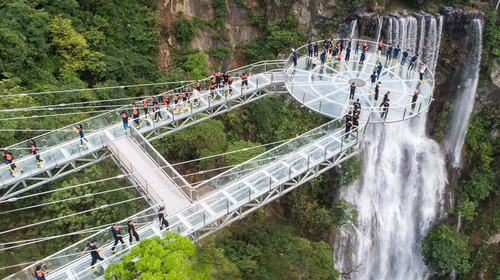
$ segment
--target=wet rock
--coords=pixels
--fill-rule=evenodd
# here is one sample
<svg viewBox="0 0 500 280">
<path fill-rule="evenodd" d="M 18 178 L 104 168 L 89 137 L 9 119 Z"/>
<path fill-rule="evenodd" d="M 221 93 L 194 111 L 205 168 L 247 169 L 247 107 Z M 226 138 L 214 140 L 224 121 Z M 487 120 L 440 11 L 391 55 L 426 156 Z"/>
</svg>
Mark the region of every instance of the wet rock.
<svg viewBox="0 0 500 280">
<path fill-rule="evenodd" d="M 475 11 L 456 10 L 451 7 L 446 7 L 443 6 L 439 7 L 439 13 L 444 15 L 445 21 L 445 23 L 449 24 L 458 23 L 467 23 L 474 19 L 479 19 L 484 20 L 484 13 L 474 10 Z"/>
</svg>

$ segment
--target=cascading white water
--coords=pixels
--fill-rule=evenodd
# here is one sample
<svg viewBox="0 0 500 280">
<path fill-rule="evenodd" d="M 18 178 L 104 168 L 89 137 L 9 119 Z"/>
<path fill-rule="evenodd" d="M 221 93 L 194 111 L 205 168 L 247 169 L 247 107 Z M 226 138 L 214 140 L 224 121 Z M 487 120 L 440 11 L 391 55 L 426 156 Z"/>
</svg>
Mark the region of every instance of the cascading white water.
<svg viewBox="0 0 500 280">
<path fill-rule="evenodd" d="M 416 18 L 411 16 L 412 17 L 408 17 L 408 35 L 407 46 L 410 48 L 411 52 L 411 53 L 415 53 L 417 49 L 417 33 L 418 25 L 417 20 Z"/>
<path fill-rule="evenodd" d="M 439 48 L 441 40 L 441 36 L 443 28 L 443 16 L 441 15 L 437 15 L 438 27 L 437 34 L 438 32 L 437 39 L 437 46 L 435 49 L 434 63 L 430 65 L 429 69 L 434 73 L 435 73 L 435 68 L 436 68 L 439 55 Z"/>
<path fill-rule="evenodd" d="M 379 42 L 382 28 L 383 20 L 382 16 L 381 18 L 380 16 L 378 19 L 377 31 L 376 42 Z"/>
<path fill-rule="evenodd" d="M 353 187 L 344 189 L 339 196 L 353 204 L 359 213 L 357 225 L 347 225 L 335 240 L 335 258 L 339 269 L 343 272 L 351 271 L 351 279 L 402 279 L 427 279 L 429 274 L 421 255 L 421 241 L 433 224 L 443 215 L 444 191 L 447 181 L 444 156 L 436 142 L 426 137 L 425 133 L 426 113 L 422 118 L 396 124 L 371 126 L 365 138 L 362 154 L 363 162 L 363 174 Z M 421 51 L 422 55 L 432 52 L 430 66 L 435 67 L 439 47 L 442 24 L 430 24 L 435 30 L 435 36 L 430 40 L 425 41 L 426 33 L 425 18 L 413 25 L 411 18 L 402 18 L 393 21 L 392 29 L 388 33 L 398 34 L 398 41 L 402 49 L 413 48 L 412 43 L 419 48 L 414 51 Z"/>
<path fill-rule="evenodd" d="M 466 64 L 464 63 L 460 81 L 457 87 L 457 97 L 453 103 L 452 117 L 450 129 L 447 133 L 446 137 L 445 146 L 450 155 L 453 167 L 459 167 L 460 163 L 460 156 L 464 142 L 470 117 L 474 104 L 479 77 L 480 64 L 481 60 L 482 40 L 482 23 L 477 19 L 473 20 L 468 28 L 467 38 L 470 48 L 467 56 L 468 60 Z"/>
<path fill-rule="evenodd" d="M 393 23 L 393 19 L 392 18 L 388 18 L 387 33 L 388 38 L 387 39 L 387 43 L 391 43 L 392 44 L 394 43 L 392 39 L 392 32 L 393 28 L 392 27 Z"/>
<path fill-rule="evenodd" d="M 356 38 L 358 37 L 357 24 L 357 19 L 355 19 L 350 22 L 350 30 L 349 35 L 350 33 L 350 38 Z"/>
<path fill-rule="evenodd" d="M 425 49 L 424 50 L 425 42 L 425 36 L 426 22 L 425 17 L 421 17 L 420 21 L 419 38 L 419 42 L 418 53 L 417 53 L 420 58 L 423 57 Z"/>
<path fill-rule="evenodd" d="M 426 43 L 427 50 L 425 51 L 425 55 L 421 56 L 421 59 L 429 65 L 430 69 L 434 69 L 435 65 L 436 48 L 438 41 L 438 32 L 437 21 L 435 17 L 431 17 L 428 28 L 426 41 L 427 39 L 427 45 Z"/>
<path fill-rule="evenodd" d="M 393 44 L 396 48 L 399 44 L 400 46 L 400 38 L 399 25 L 399 21 L 398 19 L 394 19 L 393 22 L 393 32 L 394 42 Z"/>
<path fill-rule="evenodd" d="M 425 136 L 425 117 L 408 122 L 386 125 L 371 125 L 366 136 L 362 154 L 363 162 L 363 176 L 352 187 L 344 189 L 341 193 L 341 197 L 355 206 L 359 213 L 357 226 L 346 227 L 335 242 L 335 258 L 339 269 L 344 272 L 356 270 L 350 274 L 351 279 L 391 279 L 402 280 L 427 278 L 428 272 L 421 256 L 421 241 L 435 221 L 444 212 L 442 204 L 447 177 L 444 158 L 437 143 Z"/>
<path fill-rule="evenodd" d="M 407 24 L 406 26 L 407 19 L 405 18 L 399 18 L 399 22 L 400 36 L 399 35 L 400 41 L 400 46 L 401 50 L 405 50 L 406 44 L 407 32 Z"/>
</svg>

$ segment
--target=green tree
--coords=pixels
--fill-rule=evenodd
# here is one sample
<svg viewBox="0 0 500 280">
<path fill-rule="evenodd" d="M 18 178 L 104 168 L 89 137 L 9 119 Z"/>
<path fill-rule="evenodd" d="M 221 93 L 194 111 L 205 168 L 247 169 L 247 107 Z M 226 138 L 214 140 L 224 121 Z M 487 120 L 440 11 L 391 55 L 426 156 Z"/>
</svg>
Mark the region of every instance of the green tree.
<svg viewBox="0 0 500 280">
<path fill-rule="evenodd" d="M 468 241 L 468 237 L 457 232 L 448 226 L 443 224 L 439 224 L 432 229 L 424 239 L 422 243 L 423 248 L 422 255 L 423 253 L 425 263 L 429 266 L 431 270 L 441 275 L 447 274 L 454 270 L 460 274 L 466 274 L 470 269 L 469 258 L 470 254 L 467 248 Z"/>
<path fill-rule="evenodd" d="M 183 13 L 179 12 L 177 15 L 177 19 L 174 23 L 175 29 L 175 36 L 178 41 L 182 44 L 188 44 L 193 39 L 196 34 L 196 28 L 192 21 L 184 17 Z"/>
<path fill-rule="evenodd" d="M 196 246 L 186 237 L 181 236 L 175 233 L 167 233 L 166 237 L 162 239 L 158 237 L 142 240 L 138 245 L 132 248 L 131 253 L 124 256 L 122 261 L 117 264 L 113 264 L 109 265 L 103 279 L 119 279 L 128 280 L 137 279 L 141 280 L 182 279 L 210 279 L 209 272 L 211 267 L 200 263 L 195 259 L 197 251 Z"/>
<path fill-rule="evenodd" d="M 260 146 L 262 147 L 256 147 L 260 144 L 249 142 L 250 141 L 238 140 L 240 141 L 231 142 L 228 146 L 228 152 L 234 151 L 243 150 L 235 153 L 225 155 L 227 165 L 234 165 L 239 164 L 259 155 L 265 152 L 267 148 Z"/>
<path fill-rule="evenodd" d="M 52 44 L 57 52 L 64 60 L 64 67 L 69 70 L 74 71 L 85 69 L 85 61 L 89 52 L 87 43 L 84 36 L 75 31 L 75 30 L 72 26 L 71 20 L 59 17 L 54 17 L 49 24 L 49 33 L 52 40 Z"/>
</svg>

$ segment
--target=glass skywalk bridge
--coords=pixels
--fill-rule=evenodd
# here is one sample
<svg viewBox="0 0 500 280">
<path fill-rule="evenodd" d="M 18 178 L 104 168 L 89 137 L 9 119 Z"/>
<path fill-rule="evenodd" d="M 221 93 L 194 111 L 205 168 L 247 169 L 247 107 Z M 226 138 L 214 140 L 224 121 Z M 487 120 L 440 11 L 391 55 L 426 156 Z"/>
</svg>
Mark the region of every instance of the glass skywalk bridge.
<svg viewBox="0 0 500 280">
<path fill-rule="evenodd" d="M 330 121 L 330 122 L 293 139 L 263 154 L 237 166 L 195 187 L 198 188 L 211 188 L 211 192 L 195 201 L 187 208 L 167 217 L 172 231 L 191 238 L 197 240 L 245 216 L 273 200 L 288 192 L 356 154 L 365 131 L 365 125 L 361 126 L 356 133 L 350 133 L 350 141 L 344 140 L 346 135 L 340 121 Z M 130 251 L 131 245 L 118 246 L 119 252 L 113 255 L 109 249 L 112 245 L 111 230 L 107 227 L 101 231 L 47 258 L 43 262 L 50 273 L 47 279 L 100 279 L 109 264 L 119 262 L 122 256 Z M 160 232 L 156 216 L 156 208 L 152 207 L 131 218 L 142 224 L 138 229 L 141 239 L 168 234 L 164 231 Z M 107 250 L 101 254 L 106 260 L 97 264 L 99 269 L 95 271 L 90 271 L 90 255 L 83 256 L 79 254 L 91 239 L 97 239 L 99 249 L 106 248 Z M 34 264 L 11 276 L 6 279 L 31 279 Z M 126 228 L 125 221 L 119 224 L 122 229 Z"/>
<path fill-rule="evenodd" d="M 335 120 L 291 140 L 261 155 L 235 167 L 199 185 L 193 187 L 193 192 L 199 194 L 188 207 L 168 216 L 171 230 L 196 241 L 243 217 L 358 153 L 367 125 L 373 122 L 377 123 L 402 121 L 419 115 L 427 109 L 431 103 L 434 81 L 431 73 L 426 71 L 423 82 L 418 82 L 418 74 L 410 72 L 396 64 L 386 64 L 381 79 L 383 87 L 380 93 L 379 103 L 387 90 L 391 91 L 391 105 L 387 118 L 380 118 L 381 106 L 373 101 L 373 95 L 363 83 L 370 85 L 367 76 L 371 74 L 376 61 L 374 42 L 366 42 L 370 44 L 368 56 L 363 67 L 357 66 L 358 59 L 351 52 L 351 65 L 344 62 L 339 66 L 330 63 L 320 70 L 313 72 L 307 57 L 307 50 L 304 46 L 298 49 L 299 56 L 297 68 L 293 68 L 291 57 L 285 62 L 276 62 L 272 69 L 265 69 L 258 74 L 254 69 L 250 82 L 251 90 L 242 93 L 237 82 L 233 84 L 234 95 L 226 98 L 222 95 L 214 103 L 205 95 L 199 108 L 190 107 L 184 114 L 186 123 L 175 123 L 184 115 L 172 115 L 168 126 L 161 123 L 152 123 L 147 127 L 141 127 L 140 132 L 148 139 L 154 139 L 198 121 L 212 114 L 220 114 L 231 108 L 243 105 L 254 98 L 259 98 L 268 92 L 270 87 L 284 84 L 289 92 L 300 102 L 312 110 Z M 90 272 L 90 257 L 78 255 L 86 244 L 93 238 L 98 240 L 98 248 L 111 248 L 112 235 L 108 227 L 100 232 L 42 260 L 50 274 L 48 279 L 101 279 L 107 265 L 120 261 L 122 256 L 130 251 L 130 244 L 119 247 L 119 253 L 111 254 L 108 249 L 102 255 L 108 259 L 98 264 L 99 270 Z M 355 98 L 360 98 L 362 103 L 361 122 L 356 134 L 350 133 L 349 142 L 345 140 L 346 134 L 341 119 L 353 105 L 348 99 L 349 85 L 352 79 L 359 85 Z M 154 236 L 163 236 L 167 232 L 160 232 L 156 218 L 156 208 L 152 207 L 138 214 L 133 218 L 142 224 L 139 228 L 141 239 Z M 113 111 L 113 126 L 106 126 L 107 132 L 118 138 L 123 134 L 121 124 Z M 34 264 L 7 279 L 31 279 Z M 421 95 L 415 105 L 415 110 L 411 110 L 411 96 L 414 89 L 419 89 Z M 201 119 L 194 117 L 196 110 L 200 110 L 202 106 L 206 106 Z M 123 221 L 120 228 L 127 228 Z M 383 55 L 382 64 L 386 63 Z"/>
<path fill-rule="evenodd" d="M 74 172 L 105 159 L 110 153 L 106 151 L 105 130 L 117 138 L 125 136 L 119 112 L 126 111 L 130 117 L 131 105 L 123 107 L 81 122 L 85 130 L 93 131 L 85 134 L 85 138 L 90 142 L 79 148 L 80 140 L 77 133 L 72 131 L 72 126 L 68 126 L 52 132 L 34 138 L 40 150 L 40 157 L 45 160 L 45 165 L 37 165 L 35 157 L 30 155 L 27 149 L 27 140 L 7 148 L 14 153 L 17 164 L 24 170 L 14 178 L 7 166 L 0 168 L 0 189 L 4 190 L 0 200 L 15 199 L 16 195 L 38 187 L 50 181 Z M 188 107 L 179 114 L 175 114 L 173 109 L 169 112 L 162 106 L 163 121 L 154 122 L 152 117 L 142 121 L 139 131 L 150 141 L 164 136 L 175 131 L 259 99 L 269 94 L 277 92 L 283 84 L 283 61 L 263 61 L 227 72 L 236 80 L 231 87 L 232 93 L 230 97 L 228 88 L 218 90 L 214 93 L 216 97 L 213 101 L 209 91 L 201 93 L 196 107 L 191 102 Z M 249 82 L 249 89 L 242 90 L 241 81 L 236 79 L 243 72 L 250 73 Z M 209 83 L 209 78 L 200 82 L 205 89 Z M 173 90 L 166 93 L 172 96 Z M 131 119 L 129 125 L 135 125 Z"/>
</svg>

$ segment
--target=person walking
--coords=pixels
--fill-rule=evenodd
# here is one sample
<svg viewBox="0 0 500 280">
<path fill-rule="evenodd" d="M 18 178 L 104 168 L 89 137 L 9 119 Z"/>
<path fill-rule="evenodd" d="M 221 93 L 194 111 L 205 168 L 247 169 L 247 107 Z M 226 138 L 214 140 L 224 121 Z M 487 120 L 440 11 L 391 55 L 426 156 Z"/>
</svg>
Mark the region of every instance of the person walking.
<svg viewBox="0 0 500 280">
<path fill-rule="evenodd" d="M 403 54 L 401 62 L 401 67 L 403 67 L 404 66 L 409 55 L 409 49 L 407 49 L 407 50 L 403 52 Z"/>
<path fill-rule="evenodd" d="M 366 55 L 364 51 L 361 53 L 359 64 L 359 66 L 363 66 L 364 65 L 364 61 L 366 57 Z"/>
<path fill-rule="evenodd" d="M 375 86 L 377 79 L 377 75 L 375 70 L 370 77 L 371 86 L 369 90 L 369 92 L 372 92 Z"/>
<path fill-rule="evenodd" d="M 380 80 L 380 75 L 383 68 L 382 64 L 381 63 L 380 61 L 377 66 L 377 80 Z"/>
<path fill-rule="evenodd" d="M 148 119 L 149 113 L 149 109 L 147 100 L 143 100 L 143 105 L 144 115 L 145 115 L 144 119 Z"/>
<path fill-rule="evenodd" d="M 375 90 L 374 102 L 377 103 L 378 101 L 379 94 L 381 87 L 381 83 L 379 80 L 376 85 Z"/>
<path fill-rule="evenodd" d="M 295 68 L 297 68 L 297 58 L 298 60 L 297 51 L 296 53 L 295 49 L 292 48 L 292 52 L 291 55 L 293 59 L 294 67 Z"/>
<path fill-rule="evenodd" d="M 85 140 L 85 144 L 89 145 L 89 141 L 85 138 L 83 130 L 83 126 L 80 124 L 79 124 L 75 127 L 74 125 L 73 128 L 79 134 L 80 138 L 80 146 L 78 147 L 82 148 L 84 143 L 83 140 Z"/>
<path fill-rule="evenodd" d="M 392 44 L 389 43 L 387 50 L 386 61 L 390 61 L 392 58 L 392 54 L 393 48 Z"/>
<path fill-rule="evenodd" d="M 154 113 L 154 122 L 162 121 L 163 120 L 160 107 L 159 106 L 158 102 L 155 102 L 153 109 Z"/>
<path fill-rule="evenodd" d="M 307 43 L 308 53 L 308 59 L 311 59 L 313 56 L 313 46 L 310 41 Z"/>
<path fill-rule="evenodd" d="M 36 279 L 37 280 L 46 280 L 45 275 L 47 274 L 43 271 L 42 270 L 41 265 L 37 265 L 39 266 L 36 266 L 34 274 Z"/>
<path fill-rule="evenodd" d="M 82 255 L 88 250 L 90 251 L 91 257 L 92 258 L 91 263 L 91 270 L 94 271 L 98 268 L 95 267 L 95 263 L 98 261 L 96 260 L 102 261 L 106 260 L 106 258 L 102 258 L 99 253 L 105 251 L 105 249 L 98 249 L 96 245 L 96 240 L 94 239 L 92 239 L 86 246 L 81 254 Z"/>
<path fill-rule="evenodd" d="M 423 81 L 424 76 L 426 69 L 427 68 L 425 63 L 422 62 L 421 67 L 419 73 L 419 82 L 422 83 Z"/>
<path fill-rule="evenodd" d="M 360 42 L 358 41 L 356 41 L 355 52 L 354 57 L 357 58 L 359 54 L 359 50 Z"/>
<path fill-rule="evenodd" d="M 123 123 L 124 131 L 122 131 L 126 134 L 129 128 L 129 124 L 128 122 L 129 118 L 125 111 L 122 111 L 120 115 L 122 119 Z"/>
<path fill-rule="evenodd" d="M 123 245 L 124 245 L 128 242 L 124 242 L 123 239 L 124 236 L 121 233 L 118 227 L 117 223 L 114 223 L 111 228 L 114 240 L 114 244 L 111 250 L 112 253 L 116 253 L 116 246 L 118 243 L 119 242 Z"/>
<path fill-rule="evenodd" d="M 352 48 L 348 45 L 346 49 L 346 53 L 345 58 L 346 63 L 349 64 L 351 49 Z"/>
<path fill-rule="evenodd" d="M 384 93 L 383 99 L 381 103 L 380 107 L 382 107 L 387 99 L 389 98 L 390 92 L 391 91 L 387 91 L 385 95 Z"/>
<path fill-rule="evenodd" d="M 359 122 L 360 117 L 359 112 L 353 111 L 352 122 L 352 133 L 357 135 L 358 132 Z"/>
<path fill-rule="evenodd" d="M 317 69 L 318 58 L 316 57 L 314 57 L 312 61 L 312 72 L 315 72 Z"/>
<path fill-rule="evenodd" d="M 243 90 L 243 87 L 246 86 L 247 90 L 249 89 L 248 82 L 249 74 L 248 74 L 244 72 L 244 73 L 241 74 L 240 77 L 242 81 L 241 86 L 241 90 Z"/>
<path fill-rule="evenodd" d="M 413 111 L 416 105 L 417 100 L 418 98 L 419 90 L 417 89 L 415 89 L 413 95 L 409 95 L 412 97 L 411 106 L 411 111 Z"/>
<path fill-rule="evenodd" d="M 141 128 L 140 127 L 140 116 L 139 112 L 134 103 L 132 109 L 132 113 L 133 119 L 137 129 Z M 168 104 L 167 105 L 167 108 L 170 106 L 168 105 L 170 102 L 168 98 L 168 96 L 167 95 L 165 100 L 164 98 L 164 103 Z"/>
<path fill-rule="evenodd" d="M 362 45 L 362 51 L 365 52 L 368 50 L 368 45 L 366 41 L 364 41 Z"/>
<path fill-rule="evenodd" d="M 137 242 L 139 242 L 140 241 L 139 236 L 135 228 L 137 225 L 133 220 L 129 220 L 127 224 L 128 226 L 129 239 L 130 245 L 132 245 L 134 244 L 133 239 L 134 236 Z"/>
<path fill-rule="evenodd" d="M 352 112 L 350 111 L 344 116 L 345 122 L 345 141 L 349 141 L 349 133 L 351 129 L 352 125 Z"/>
<path fill-rule="evenodd" d="M 412 71 L 415 67 L 416 66 L 416 62 L 418 59 L 418 55 L 414 55 L 411 59 L 411 60 L 408 67 L 408 71 Z"/>
<path fill-rule="evenodd" d="M 166 209 L 163 207 L 161 207 L 158 212 L 158 215 L 160 227 L 160 232 L 163 228 L 164 225 L 167 230 L 171 230 L 169 228 L 169 224 L 165 216 L 164 210 Z"/>
<path fill-rule="evenodd" d="M 18 175 L 18 173 L 22 172 L 23 169 L 19 167 L 15 161 L 15 159 L 11 153 L 9 152 L 7 152 L 5 156 L 5 159 L 10 168 L 11 172 L 14 177 Z"/>
<path fill-rule="evenodd" d="M 382 40 L 381 39 L 378 43 L 377 54 L 377 60 L 380 60 L 380 58 L 383 46 L 384 46 L 384 44 Z"/>
<path fill-rule="evenodd" d="M 30 147 L 32 154 L 33 155 L 34 155 L 38 166 L 44 164 L 44 160 L 41 157 L 38 148 L 33 144 L 30 145 Z M 29 142 L 31 143 L 31 141 Z"/>
<path fill-rule="evenodd" d="M 388 97 L 383 104 L 383 111 L 381 115 L 381 118 L 385 120 L 386 119 L 387 119 L 389 108 L 389 103 L 390 99 Z"/>
<path fill-rule="evenodd" d="M 361 99 L 357 98 L 356 102 L 353 103 L 354 114 L 357 114 L 355 113 L 360 114 L 361 112 L 361 107 L 360 100 Z"/>
<path fill-rule="evenodd" d="M 325 62 L 326 58 L 326 53 L 324 49 L 323 50 L 320 56 L 321 63 L 321 67 L 324 67 Z M 314 59 L 313 60 L 314 62 Z"/>
<path fill-rule="evenodd" d="M 350 87 L 350 94 L 349 99 L 352 101 L 354 101 L 354 99 L 356 88 L 356 84 L 357 83 L 353 82 Z"/>
<path fill-rule="evenodd" d="M 315 42 L 314 47 L 314 56 L 318 57 L 319 55 L 319 47 L 317 43 L 318 42 Z"/>
<path fill-rule="evenodd" d="M 394 50 L 393 63 L 394 64 L 396 64 L 399 54 L 401 50 L 398 44 L 397 46 Z"/>
</svg>

